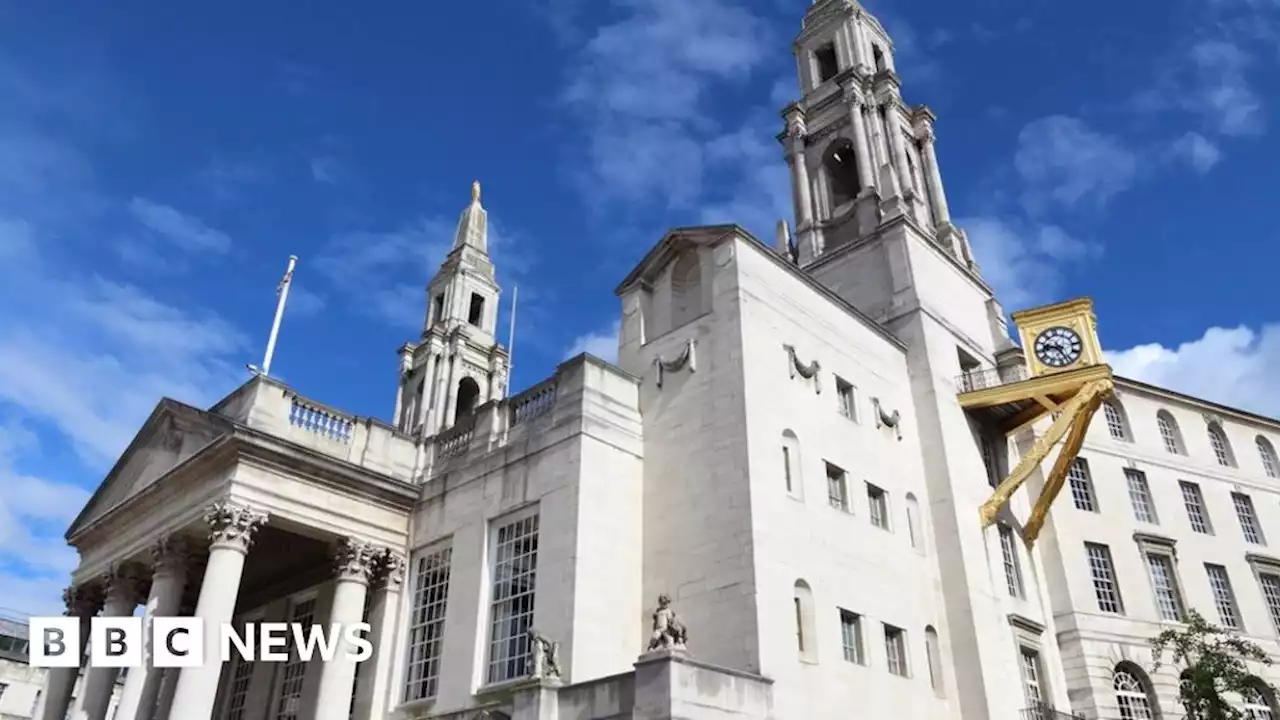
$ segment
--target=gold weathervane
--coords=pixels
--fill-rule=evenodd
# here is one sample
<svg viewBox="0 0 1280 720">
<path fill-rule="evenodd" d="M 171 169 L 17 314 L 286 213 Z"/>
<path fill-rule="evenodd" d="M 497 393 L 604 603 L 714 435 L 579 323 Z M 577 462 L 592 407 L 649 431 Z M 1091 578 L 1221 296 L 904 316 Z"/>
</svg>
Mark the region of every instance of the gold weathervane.
<svg viewBox="0 0 1280 720">
<path fill-rule="evenodd" d="M 1115 388 L 1110 367 L 1104 363 L 1090 299 L 1084 298 L 1014 313 L 1026 358 L 1026 378 L 1009 382 L 965 383 L 965 391 L 960 394 L 960 404 L 967 411 L 998 427 L 1008 438 L 1052 412 L 1056 417 L 979 510 L 983 529 L 990 527 L 1012 496 L 1048 456 L 1057 442 L 1067 437 L 1024 526 L 1023 535 L 1028 548 L 1033 545 L 1081 447 L 1093 416 Z"/>
</svg>

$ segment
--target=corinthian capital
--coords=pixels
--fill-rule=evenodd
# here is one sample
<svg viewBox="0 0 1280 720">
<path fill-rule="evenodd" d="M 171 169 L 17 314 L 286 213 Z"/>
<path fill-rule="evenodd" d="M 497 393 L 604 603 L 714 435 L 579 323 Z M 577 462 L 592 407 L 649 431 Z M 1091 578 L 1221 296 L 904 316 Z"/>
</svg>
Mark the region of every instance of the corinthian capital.
<svg viewBox="0 0 1280 720">
<path fill-rule="evenodd" d="M 333 555 L 335 579 L 368 583 L 377 561 L 377 551 L 372 544 L 350 537 L 340 539 L 336 546 Z"/>
<path fill-rule="evenodd" d="M 150 549 L 154 574 L 170 574 L 185 571 L 191 555 L 191 549 L 186 538 L 179 535 L 165 535 L 155 542 Z"/>
<path fill-rule="evenodd" d="M 227 503 L 220 502 L 213 505 L 205 512 L 203 520 L 209 525 L 211 547 L 221 547 L 233 549 L 246 553 L 252 544 L 254 534 L 269 519 L 266 513 Z"/>
<path fill-rule="evenodd" d="M 92 583 L 87 583 L 76 586 L 70 586 L 63 591 L 63 600 L 66 608 L 65 613 L 68 617 L 91 617 L 97 614 L 102 607 L 104 600 L 104 594 L 102 585 Z"/>
<path fill-rule="evenodd" d="M 149 584 L 149 579 L 143 568 L 132 561 L 111 566 L 101 577 L 102 584 L 108 598 L 116 597 L 132 601 L 136 604 L 145 601 Z"/>
<path fill-rule="evenodd" d="M 406 563 L 405 558 L 402 554 L 385 547 L 378 555 L 376 569 L 374 577 L 378 586 L 391 591 L 398 591 L 402 585 L 405 577 Z"/>
</svg>

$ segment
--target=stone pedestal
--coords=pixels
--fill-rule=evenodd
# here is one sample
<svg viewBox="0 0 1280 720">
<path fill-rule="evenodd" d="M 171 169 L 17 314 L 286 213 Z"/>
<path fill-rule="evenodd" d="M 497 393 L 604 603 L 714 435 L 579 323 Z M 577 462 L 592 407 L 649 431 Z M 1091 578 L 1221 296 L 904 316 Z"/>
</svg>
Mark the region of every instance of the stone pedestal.
<svg viewBox="0 0 1280 720">
<path fill-rule="evenodd" d="M 512 696 L 513 715 L 511 720 L 559 720 L 559 695 L 560 681 L 555 679 L 538 679 L 515 691 Z"/>
<path fill-rule="evenodd" d="M 633 712 L 630 717 L 634 720 L 766 720 L 772 717 L 772 680 L 748 673 L 714 666 L 692 660 L 684 650 L 662 650 L 646 653 L 636 662 L 634 679 L 635 697 Z"/>
</svg>

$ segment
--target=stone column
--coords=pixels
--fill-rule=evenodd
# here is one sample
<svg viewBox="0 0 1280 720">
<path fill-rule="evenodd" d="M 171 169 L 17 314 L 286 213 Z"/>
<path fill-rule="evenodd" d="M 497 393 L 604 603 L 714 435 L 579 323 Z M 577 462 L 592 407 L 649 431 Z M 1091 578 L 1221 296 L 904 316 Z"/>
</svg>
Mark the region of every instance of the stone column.
<svg viewBox="0 0 1280 720">
<path fill-rule="evenodd" d="M 886 131 L 889 135 L 891 151 L 893 155 L 894 163 L 904 196 L 909 192 L 912 186 L 912 175 L 910 170 L 904 137 L 905 126 L 902 122 L 897 102 L 886 105 Z"/>
<path fill-rule="evenodd" d="M 184 539 L 179 536 L 166 536 L 152 546 L 153 570 L 150 596 L 147 600 L 143 623 L 146 636 L 144 666 L 130 669 L 113 720 L 151 720 L 158 696 L 164 668 L 154 668 L 154 638 L 151 634 L 151 622 L 154 617 L 174 617 L 179 609 L 185 582 L 187 553 Z"/>
<path fill-rule="evenodd" d="M 806 127 L 802 116 L 798 110 L 792 110 L 787 117 L 787 145 L 786 156 L 792 175 L 793 202 L 795 207 L 796 223 L 796 240 L 799 263 L 803 265 L 815 259 L 821 252 L 821 240 L 815 217 L 811 183 L 808 171 L 805 150 Z"/>
<path fill-rule="evenodd" d="M 329 617 L 329 631 L 342 633 L 334 660 L 322 663 L 317 698 L 315 720 L 349 720 L 355 680 L 356 662 L 348 657 L 353 647 L 345 640 L 345 628 L 363 621 L 365 599 L 375 556 L 373 547 L 368 543 L 352 538 L 343 538 L 335 553 L 335 573 L 332 602 Z"/>
<path fill-rule="evenodd" d="M 436 352 L 429 352 L 427 361 L 424 366 L 425 372 L 421 393 L 417 403 L 417 413 L 421 420 L 422 429 L 421 436 L 425 437 L 434 434 L 437 424 L 436 420 L 438 413 L 431 413 L 430 402 L 433 389 L 437 382 L 435 377 L 439 356 Z M 412 422 L 416 423 L 419 419 L 415 417 Z"/>
<path fill-rule="evenodd" d="M 865 119 L 863 113 L 865 103 L 859 94 L 853 94 L 850 98 L 850 114 L 854 133 L 855 151 L 857 155 L 857 168 L 860 184 L 864 190 L 872 188 L 876 186 Z"/>
<path fill-rule="evenodd" d="M 102 578 L 106 589 L 106 597 L 102 617 L 131 617 L 145 591 L 145 579 L 139 567 L 128 562 L 111 568 Z M 105 720 L 120 669 L 112 667 L 89 667 L 83 684 L 82 701 L 74 714 L 75 720 Z"/>
<path fill-rule="evenodd" d="M 922 132 L 922 140 L 923 158 L 935 225 L 939 227 L 949 224 L 951 220 L 938 165 L 935 148 L 935 136 L 932 128 L 926 126 Z"/>
<path fill-rule="evenodd" d="M 246 556 L 256 531 L 268 519 L 266 514 L 220 501 L 208 509 L 203 518 L 210 528 L 210 551 L 194 615 L 203 620 L 205 628 L 204 663 L 199 666 L 181 668 L 171 704 L 180 714 L 181 720 L 210 720 L 214 708 L 221 671 L 219 629 L 232 620 Z"/>
<path fill-rule="evenodd" d="M 456 399 L 459 365 L 462 361 L 462 357 L 455 344 L 452 350 L 452 358 L 447 360 L 442 356 L 441 360 L 449 363 L 446 383 L 443 392 L 437 395 L 437 400 L 441 402 L 441 408 L 443 420 L 439 430 L 447 429 L 453 425 L 456 419 Z"/>
<path fill-rule="evenodd" d="M 193 552 L 189 557 L 189 562 L 186 572 L 187 581 L 183 590 L 177 615 L 181 617 L 194 617 L 200 589 L 200 584 L 195 581 L 202 579 L 207 556 Z M 158 695 L 151 720 L 169 720 L 171 712 L 173 698 L 181 668 L 163 668 Z"/>
<path fill-rule="evenodd" d="M 85 653 L 92 618 L 102 608 L 104 599 L 101 586 L 93 584 L 68 587 L 63 594 L 66 616 L 79 618 L 80 624 L 80 638 L 78 648 L 80 663 L 77 667 L 50 668 L 47 672 L 45 684 L 32 717 L 41 720 L 64 720 L 68 714 L 77 679 L 85 660 Z M 32 637 L 31 643 L 43 642 L 43 638 Z"/>
<path fill-rule="evenodd" d="M 405 347 L 400 354 L 399 379 L 394 412 L 394 425 L 407 431 L 413 430 L 411 424 L 404 423 L 404 401 L 408 382 L 412 368 L 412 355 Z M 430 307 L 430 298 L 428 298 L 428 310 Z"/>
<path fill-rule="evenodd" d="M 405 572 L 405 559 L 401 554 L 385 548 L 379 556 L 373 583 L 373 596 L 370 605 L 369 621 L 374 652 L 373 656 L 364 662 L 364 667 L 357 680 L 354 720 L 382 720 L 386 715 L 392 688 L 399 685 L 395 680 L 395 659 L 400 653 L 397 643 L 401 589 Z"/>
</svg>

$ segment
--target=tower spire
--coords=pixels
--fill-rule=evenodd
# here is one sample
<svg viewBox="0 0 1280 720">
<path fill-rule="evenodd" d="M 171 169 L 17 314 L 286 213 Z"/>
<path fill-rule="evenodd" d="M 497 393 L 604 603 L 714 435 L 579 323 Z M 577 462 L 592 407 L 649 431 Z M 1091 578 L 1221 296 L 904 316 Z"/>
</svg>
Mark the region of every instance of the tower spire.
<svg viewBox="0 0 1280 720">
<path fill-rule="evenodd" d="M 472 183 L 471 194 L 471 202 L 461 215 L 455 236 L 453 247 L 454 252 L 464 247 L 468 247 L 487 255 L 487 214 L 480 202 L 481 190 L 479 180 Z"/>
</svg>

